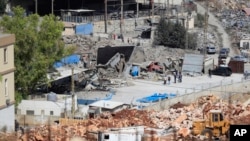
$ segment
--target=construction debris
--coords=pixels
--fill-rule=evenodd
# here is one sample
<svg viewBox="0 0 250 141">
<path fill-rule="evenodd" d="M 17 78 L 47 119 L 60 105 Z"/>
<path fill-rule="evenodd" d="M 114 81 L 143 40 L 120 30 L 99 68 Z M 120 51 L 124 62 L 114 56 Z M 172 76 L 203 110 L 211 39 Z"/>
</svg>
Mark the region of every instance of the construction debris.
<svg viewBox="0 0 250 141">
<path fill-rule="evenodd" d="M 79 120 L 71 119 L 62 119 L 59 124 L 53 125 L 45 125 L 30 129 L 26 134 L 20 135 L 19 140 L 26 141 L 26 140 L 43 141 L 49 140 L 62 141 L 77 136 L 87 139 L 90 135 L 90 133 L 95 133 L 102 132 L 110 128 L 118 128 L 136 126 L 144 126 L 145 131 L 144 135 L 145 141 L 147 136 L 152 136 L 153 129 L 165 129 L 166 131 L 160 135 L 156 135 L 159 137 L 166 136 L 173 136 L 173 132 L 177 138 L 190 137 L 191 135 L 191 128 L 194 120 L 206 118 L 206 116 L 211 109 L 216 110 L 220 109 L 224 116 L 224 118 L 229 120 L 233 124 L 250 124 L 250 104 L 244 106 L 240 103 L 228 104 L 228 101 L 218 100 L 214 95 L 210 95 L 205 97 L 200 97 L 196 102 L 189 105 L 184 105 L 179 102 L 174 105 L 169 109 L 161 111 L 150 111 L 130 109 L 125 109 L 121 111 L 114 113 L 105 112 L 101 114 L 95 119 Z M 151 133 L 147 135 L 148 131 Z"/>
</svg>

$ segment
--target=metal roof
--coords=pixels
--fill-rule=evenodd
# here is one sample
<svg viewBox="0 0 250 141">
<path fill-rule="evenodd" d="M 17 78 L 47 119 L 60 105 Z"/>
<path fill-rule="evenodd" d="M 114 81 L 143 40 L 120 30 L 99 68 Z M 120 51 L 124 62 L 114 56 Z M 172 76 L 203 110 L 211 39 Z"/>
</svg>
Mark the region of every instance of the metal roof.
<svg viewBox="0 0 250 141">
<path fill-rule="evenodd" d="M 95 102 L 89 105 L 90 106 L 103 108 L 108 109 L 113 109 L 119 106 L 124 105 L 124 103 L 120 102 L 113 101 L 101 100 L 96 102 Z"/>
<path fill-rule="evenodd" d="M 45 101 L 29 100 L 22 100 L 22 101 L 18 106 L 19 109 L 41 109 L 39 108 L 46 109 L 55 109 L 59 108 L 60 109 L 64 107 L 65 103 L 60 103 L 60 104 L 55 102 L 49 101 Z"/>
<path fill-rule="evenodd" d="M 204 57 L 203 55 L 195 54 L 185 54 L 182 68 L 182 71 L 185 72 L 199 73 L 202 72 L 203 66 Z"/>
</svg>

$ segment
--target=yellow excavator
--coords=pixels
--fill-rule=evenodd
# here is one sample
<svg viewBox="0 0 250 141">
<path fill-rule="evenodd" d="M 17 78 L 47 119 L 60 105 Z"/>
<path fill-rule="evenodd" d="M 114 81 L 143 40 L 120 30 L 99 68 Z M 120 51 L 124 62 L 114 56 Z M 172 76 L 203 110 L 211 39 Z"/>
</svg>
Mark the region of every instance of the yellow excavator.
<svg viewBox="0 0 250 141">
<path fill-rule="evenodd" d="M 208 114 L 208 119 L 205 119 L 193 121 L 193 129 L 192 131 L 193 135 L 200 135 L 198 134 L 204 135 L 210 138 L 214 137 L 218 137 L 222 135 L 224 135 L 228 136 L 229 133 L 230 123 L 229 121 L 224 119 L 221 110 L 210 110 Z"/>
</svg>

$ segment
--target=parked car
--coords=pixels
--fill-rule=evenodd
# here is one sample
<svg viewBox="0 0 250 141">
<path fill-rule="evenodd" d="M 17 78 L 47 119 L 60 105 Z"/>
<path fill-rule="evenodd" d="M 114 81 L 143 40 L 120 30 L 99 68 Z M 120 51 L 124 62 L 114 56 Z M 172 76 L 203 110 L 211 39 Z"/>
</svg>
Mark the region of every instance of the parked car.
<svg viewBox="0 0 250 141">
<path fill-rule="evenodd" d="M 215 47 L 208 47 L 206 48 L 207 54 L 215 54 L 216 52 L 216 51 Z"/>
<path fill-rule="evenodd" d="M 212 74 L 215 75 L 227 76 L 231 76 L 232 73 L 232 69 L 230 67 L 226 66 L 220 66 L 216 68 L 217 69 L 212 70 Z"/>
<path fill-rule="evenodd" d="M 221 51 L 224 51 L 228 53 L 229 55 L 230 51 L 230 48 L 221 48 L 220 52 Z"/>
<path fill-rule="evenodd" d="M 249 59 L 241 55 L 237 55 L 233 57 L 232 56 L 232 60 L 245 62 L 245 64 L 248 60 Z"/>
<path fill-rule="evenodd" d="M 224 50 L 220 50 L 219 54 L 219 58 L 227 58 L 228 56 L 228 51 Z"/>
</svg>

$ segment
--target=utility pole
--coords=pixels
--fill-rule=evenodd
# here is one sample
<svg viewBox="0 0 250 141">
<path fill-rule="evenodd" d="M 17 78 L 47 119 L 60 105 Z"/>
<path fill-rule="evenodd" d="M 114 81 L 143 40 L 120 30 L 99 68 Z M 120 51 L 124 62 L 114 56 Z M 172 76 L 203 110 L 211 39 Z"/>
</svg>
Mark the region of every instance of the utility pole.
<svg viewBox="0 0 250 141">
<path fill-rule="evenodd" d="M 188 43 L 189 45 L 188 39 L 189 37 L 188 36 L 189 22 L 189 15 L 187 13 L 186 22 L 186 38 L 185 49 L 188 49 Z"/>
<path fill-rule="evenodd" d="M 35 12 L 37 15 L 38 11 L 38 0 L 35 0 Z"/>
<path fill-rule="evenodd" d="M 205 21 L 204 28 L 204 41 L 203 46 L 204 60 L 206 56 L 206 50 L 207 40 L 207 36 L 208 22 L 208 15 L 209 17 L 208 12 L 208 8 L 209 4 L 208 6 L 208 0 L 206 0 L 205 2 L 205 6 L 206 10 L 205 13 L 205 17 L 204 21 L 205 19 L 204 23 Z"/>
<path fill-rule="evenodd" d="M 67 1 L 68 5 L 67 3 L 68 9 L 70 9 L 70 0 Z"/>
<path fill-rule="evenodd" d="M 72 114 L 72 118 L 74 118 L 75 114 L 75 93 L 74 88 L 75 90 L 74 85 L 75 87 L 74 82 L 74 68 L 72 67 L 71 83 L 71 87 L 72 97 L 72 108 L 71 112 Z"/>
<path fill-rule="evenodd" d="M 54 0 L 51 0 L 51 12 L 53 16 L 54 14 Z"/>
<path fill-rule="evenodd" d="M 171 11 L 172 9 L 173 11 L 174 6 L 173 0 L 172 1 Z M 172 11 L 172 15 L 171 13 L 172 17 L 174 13 Z M 177 10 L 176 9 L 176 11 L 177 11 Z"/>
<path fill-rule="evenodd" d="M 152 14 L 151 12 L 152 16 L 152 20 L 154 17 L 154 0 L 151 0 L 152 10 Z"/>
<path fill-rule="evenodd" d="M 123 38 L 123 28 L 122 30 L 123 26 L 122 27 L 123 23 L 123 0 L 121 0 L 121 11 L 120 24 L 120 31 L 122 38 Z M 122 39 L 122 40 L 123 40 L 123 39 Z"/>
<path fill-rule="evenodd" d="M 104 0 L 105 10 L 104 23 L 105 21 L 105 33 L 107 33 L 107 0 Z"/>
<path fill-rule="evenodd" d="M 138 0 L 136 0 L 137 10 L 137 20 L 139 17 L 139 5 Z"/>
<path fill-rule="evenodd" d="M 169 19 L 170 17 L 170 5 L 169 0 L 167 0 L 167 15 Z"/>
<path fill-rule="evenodd" d="M 185 12 L 184 5 L 185 4 L 184 0 L 182 0 L 181 13 L 182 17 L 184 14 L 184 10 Z"/>
</svg>

